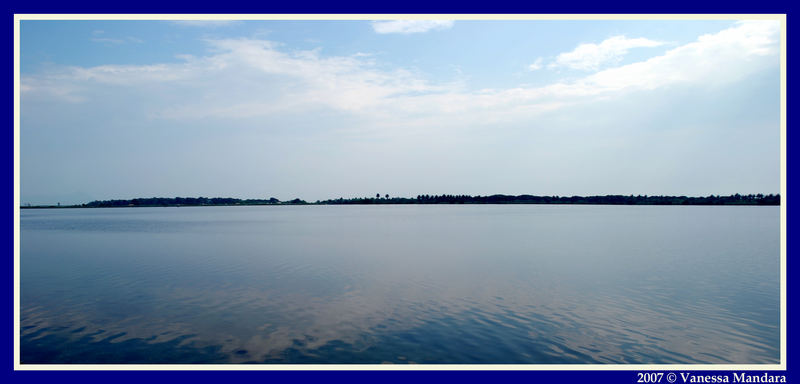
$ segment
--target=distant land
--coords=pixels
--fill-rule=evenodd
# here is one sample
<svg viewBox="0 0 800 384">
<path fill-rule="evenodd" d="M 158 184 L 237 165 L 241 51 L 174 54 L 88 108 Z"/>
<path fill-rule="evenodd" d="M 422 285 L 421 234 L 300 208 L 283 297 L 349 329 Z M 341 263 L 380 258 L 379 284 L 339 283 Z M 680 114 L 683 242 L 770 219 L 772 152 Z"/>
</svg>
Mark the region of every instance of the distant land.
<svg viewBox="0 0 800 384">
<path fill-rule="evenodd" d="M 158 197 L 93 201 L 85 204 L 67 205 L 24 205 L 20 208 L 100 208 L 123 207 L 168 207 L 191 206 L 235 206 L 266 205 L 357 205 L 380 204 L 581 204 L 604 205 L 773 205 L 780 205 L 780 194 L 751 194 L 745 195 L 736 194 L 727 196 L 711 195 L 704 197 L 627 195 L 581 196 L 559 196 L 507 195 L 499 194 L 487 196 L 452 195 L 419 195 L 415 197 L 393 197 L 377 194 L 373 197 L 363 197 L 330 199 L 311 203 L 298 198 L 286 201 L 281 201 L 275 198 L 263 199 L 245 199 L 214 197 L 176 197 L 172 198 Z"/>
</svg>

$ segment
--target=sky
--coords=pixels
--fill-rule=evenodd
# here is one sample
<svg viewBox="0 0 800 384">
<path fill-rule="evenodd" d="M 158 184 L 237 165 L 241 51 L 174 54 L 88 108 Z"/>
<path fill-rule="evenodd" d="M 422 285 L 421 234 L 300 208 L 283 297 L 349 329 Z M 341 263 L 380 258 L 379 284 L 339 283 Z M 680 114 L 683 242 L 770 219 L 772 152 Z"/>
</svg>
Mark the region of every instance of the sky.
<svg viewBox="0 0 800 384">
<path fill-rule="evenodd" d="M 780 25 L 778 21 L 690 20 L 518 20 L 142 21 L 78 21 L 22 20 L 20 30 L 20 187 L 22 204 L 77 204 L 95 200 L 187 196 L 321 200 L 331 198 L 383 195 L 412 197 L 420 194 L 645 195 L 678 195 L 697 196 L 780 192 Z"/>
</svg>

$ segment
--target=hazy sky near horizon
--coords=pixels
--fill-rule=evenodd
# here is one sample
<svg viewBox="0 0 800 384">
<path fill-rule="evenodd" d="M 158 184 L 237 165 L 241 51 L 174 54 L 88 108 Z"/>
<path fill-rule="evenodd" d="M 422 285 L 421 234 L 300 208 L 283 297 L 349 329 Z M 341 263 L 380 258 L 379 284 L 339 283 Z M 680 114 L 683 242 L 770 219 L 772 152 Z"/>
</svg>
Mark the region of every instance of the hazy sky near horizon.
<svg viewBox="0 0 800 384">
<path fill-rule="evenodd" d="M 79 203 L 97 199 L 188 196 L 296 199 L 309 200 L 380 195 L 465 194 L 603 195 L 607 194 L 690 195 L 780 192 L 780 24 L 776 21 L 547 21 L 105 21 L 22 21 L 20 38 L 21 76 L 20 176 L 22 204 Z"/>
</svg>

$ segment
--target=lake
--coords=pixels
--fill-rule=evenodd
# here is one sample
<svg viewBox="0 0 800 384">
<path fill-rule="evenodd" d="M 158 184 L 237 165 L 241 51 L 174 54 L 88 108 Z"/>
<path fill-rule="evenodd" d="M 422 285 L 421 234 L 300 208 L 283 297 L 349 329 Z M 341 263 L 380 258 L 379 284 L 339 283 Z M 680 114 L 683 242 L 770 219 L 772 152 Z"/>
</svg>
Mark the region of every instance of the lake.
<svg viewBox="0 0 800 384">
<path fill-rule="evenodd" d="M 20 226 L 21 363 L 175 363 L 380 364 L 543 364 L 780 363 L 780 208 L 772 206 L 422 205 L 382 205 L 374 206 L 256 206 L 21 210 Z"/>
</svg>

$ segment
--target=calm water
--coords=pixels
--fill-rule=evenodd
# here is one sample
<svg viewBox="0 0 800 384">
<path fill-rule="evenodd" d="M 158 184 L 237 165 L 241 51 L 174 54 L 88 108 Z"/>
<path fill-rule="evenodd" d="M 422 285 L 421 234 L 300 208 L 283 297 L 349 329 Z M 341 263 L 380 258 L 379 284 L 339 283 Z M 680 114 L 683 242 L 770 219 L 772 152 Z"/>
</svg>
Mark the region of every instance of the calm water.
<svg viewBox="0 0 800 384">
<path fill-rule="evenodd" d="M 727 363 L 779 363 L 779 207 L 479 205 L 411 206 L 278 206 L 25 210 L 21 211 L 21 363 Z"/>
</svg>

